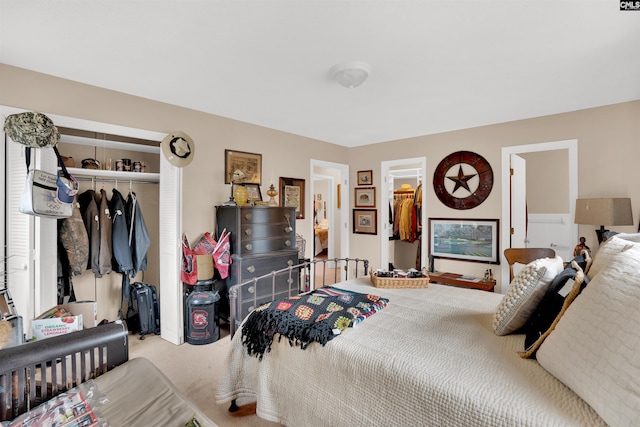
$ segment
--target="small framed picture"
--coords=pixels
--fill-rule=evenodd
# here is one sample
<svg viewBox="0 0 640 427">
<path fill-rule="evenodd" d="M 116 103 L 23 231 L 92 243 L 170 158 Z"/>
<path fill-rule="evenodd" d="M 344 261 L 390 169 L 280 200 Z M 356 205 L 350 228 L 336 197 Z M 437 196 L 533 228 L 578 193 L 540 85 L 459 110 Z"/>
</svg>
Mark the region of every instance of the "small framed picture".
<svg viewBox="0 0 640 427">
<path fill-rule="evenodd" d="M 280 191 L 279 195 L 280 199 L 280 206 L 285 207 L 295 207 L 296 219 L 304 219 L 305 205 L 304 207 L 305 193 L 305 180 L 303 179 L 280 177 L 279 179 L 280 187 Z"/>
<path fill-rule="evenodd" d="M 376 207 L 376 187 L 355 187 L 354 190 L 354 196 L 355 200 L 354 205 L 356 208 L 361 207 Z"/>
<path fill-rule="evenodd" d="M 357 185 L 372 185 L 372 170 L 367 170 L 363 171 L 358 171 L 357 174 Z"/>
<path fill-rule="evenodd" d="M 248 191 L 249 198 L 249 202 L 254 202 L 252 203 L 258 202 L 263 200 L 262 198 L 260 186 L 257 184 L 246 184 L 244 185 Z"/>
<path fill-rule="evenodd" d="M 368 234 L 377 235 L 377 209 L 353 209 L 353 233 L 360 234 Z"/>
</svg>

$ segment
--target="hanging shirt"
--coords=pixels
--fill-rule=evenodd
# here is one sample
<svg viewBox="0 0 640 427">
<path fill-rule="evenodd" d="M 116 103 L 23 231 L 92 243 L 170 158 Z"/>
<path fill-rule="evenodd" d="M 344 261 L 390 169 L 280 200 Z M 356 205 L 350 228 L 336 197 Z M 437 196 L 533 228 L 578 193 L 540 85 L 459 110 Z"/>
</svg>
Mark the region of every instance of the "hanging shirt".
<svg viewBox="0 0 640 427">
<path fill-rule="evenodd" d="M 112 269 L 112 220 L 106 191 L 103 189 L 100 190 L 99 217 L 100 239 L 99 266 L 99 276 L 95 277 L 101 277 L 102 275 L 111 273 Z"/>
<path fill-rule="evenodd" d="M 113 189 L 111 200 L 109 204 L 112 218 L 112 244 L 113 252 L 112 267 L 114 270 L 127 275 L 132 273 L 133 269 L 133 263 L 131 249 L 129 245 L 129 232 L 125 210 L 125 201 L 123 196 L 117 189 Z"/>
<path fill-rule="evenodd" d="M 101 277 L 99 265 L 100 243 L 99 214 L 95 191 L 91 190 L 87 190 L 78 196 L 78 200 L 80 204 L 80 209 L 89 240 L 89 256 L 87 268 L 91 269 L 95 276 L 96 277 Z"/>
<path fill-rule="evenodd" d="M 147 269 L 147 254 L 151 241 L 142 213 L 141 207 L 137 200 L 135 193 L 130 192 L 127 199 L 125 208 L 127 217 L 129 221 L 129 245 L 131 249 L 133 265 L 132 278 L 140 271 Z"/>
</svg>

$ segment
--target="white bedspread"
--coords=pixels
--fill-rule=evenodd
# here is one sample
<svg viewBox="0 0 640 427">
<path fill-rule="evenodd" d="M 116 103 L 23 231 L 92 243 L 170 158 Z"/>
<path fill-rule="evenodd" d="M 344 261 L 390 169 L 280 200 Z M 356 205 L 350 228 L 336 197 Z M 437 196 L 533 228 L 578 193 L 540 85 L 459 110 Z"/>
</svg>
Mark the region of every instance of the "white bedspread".
<svg viewBox="0 0 640 427">
<path fill-rule="evenodd" d="M 345 425 L 350 426 L 378 425 L 383 426 L 510 426 L 526 425 L 549 426 L 555 425 L 596 426 L 605 424 L 587 404 L 533 360 L 521 359 L 517 353 L 523 346 L 524 335 L 496 336 L 491 327 L 492 314 L 503 295 L 435 284 L 426 289 L 382 289 L 371 286 L 367 277 L 335 285 L 350 290 L 381 295 L 391 300 L 386 308 L 335 338 L 324 347 L 315 343 L 305 350 L 290 346 L 285 340 L 274 346 L 261 362 L 247 354 L 241 343 L 241 330 L 234 336 L 227 362 L 228 370 L 217 387 L 217 403 L 227 403 L 238 397 L 256 397 L 257 415 L 265 419 L 291 426 Z"/>
</svg>

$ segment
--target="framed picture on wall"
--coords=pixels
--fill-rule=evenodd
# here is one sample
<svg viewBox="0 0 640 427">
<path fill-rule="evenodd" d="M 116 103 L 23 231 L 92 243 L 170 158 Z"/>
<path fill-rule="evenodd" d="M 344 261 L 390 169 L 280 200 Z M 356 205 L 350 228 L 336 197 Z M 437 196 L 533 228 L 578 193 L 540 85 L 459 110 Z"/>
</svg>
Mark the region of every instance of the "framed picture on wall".
<svg viewBox="0 0 640 427">
<path fill-rule="evenodd" d="M 370 234 L 377 235 L 377 209 L 353 209 L 353 233 L 360 234 Z"/>
<path fill-rule="evenodd" d="M 366 170 L 364 171 L 358 171 L 357 174 L 357 185 L 371 185 L 372 183 L 372 170 Z"/>
<path fill-rule="evenodd" d="M 361 207 L 376 207 L 376 187 L 355 187 L 354 190 L 354 199 L 355 197 L 354 205 L 356 208 Z"/>
<path fill-rule="evenodd" d="M 305 180 L 303 179 L 281 177 L 279 178 L 280 190 L 279 196 L 280 198 L 280 206 L 285 207 L 296 207 L 296 219 L 304 219 L 304 208 L 305 192 L 304 194 Z"/>
<path fill-rule="evenodd" d="M 430 248 L 429 252 L 433 257 L 494 264 L 499 264 L 499 219 L 463 219 L 429 218 L 429 238 Z"/>
<path fill-rule="evenodd" d="M 233 180 L 234 174 L 239 175 L 241 179 L 237 179 L 234 183 L 256 184 L 261 185 L 262 159 L 262 155 L 258 154 L 225 149 L 225 184 L 230 184 Z"/>
</svg>

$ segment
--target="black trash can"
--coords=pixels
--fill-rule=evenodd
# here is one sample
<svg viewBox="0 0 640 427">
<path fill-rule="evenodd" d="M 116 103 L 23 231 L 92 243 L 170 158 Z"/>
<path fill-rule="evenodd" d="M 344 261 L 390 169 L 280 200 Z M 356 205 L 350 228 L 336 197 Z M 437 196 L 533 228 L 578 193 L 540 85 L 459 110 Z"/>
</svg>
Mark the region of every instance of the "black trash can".
<svg viewBox="0 0 640 427">
<path fill-rule="evenodd" d="M 186 325 L 185 332 L 186 342 L 196 345 L 213 343 L 219 339 L 218 312 L 218 303 L 220 299 L 218 292 L 211 290 L 215 280 L 197 281 L 193 290 L 188 296 L 186 301 L 185 320 Z"/>
</svg>

